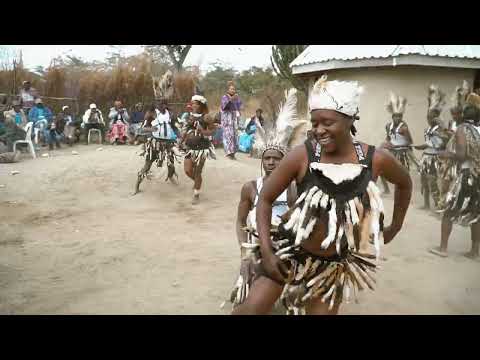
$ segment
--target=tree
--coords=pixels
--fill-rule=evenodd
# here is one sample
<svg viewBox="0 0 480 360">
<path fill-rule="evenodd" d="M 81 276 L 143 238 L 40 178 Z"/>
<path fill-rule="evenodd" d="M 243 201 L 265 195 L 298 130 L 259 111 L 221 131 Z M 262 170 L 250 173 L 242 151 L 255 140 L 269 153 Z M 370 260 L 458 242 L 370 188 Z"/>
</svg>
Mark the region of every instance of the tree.
<svg viewBox="0 0 480 360">
<path fill-rule="evenodd" d="M 168 58 L 170 64 L 178 71 L 183 70 L 183 64 L 192 46 L 193 45 L 145 45 L 144 50 L 153 58 L 151 59 L 155 62 L 159 61 L 164 62 Z"/>
<path fill-rule="evenodd" d="M 204 93 L 221 93 L 223 94 L 226 90 L 228 81 L 232 81 L 235 77 L 236 73 L 234 69 L 230 67 L 224 67 L 224 65 L 220 63 L 214 63 L 210 65 L 214 68 L 205 75 L 200 82 L 200 87 Z"/>
<path fill-rule="evenodd" d="M 171 62 L 174 64 L 175 68 L 177 71 L 181 71 L 183 68 L 183 64 L 192 46 L 193 45 L 164 45 L 167 49 Z"/>
<path fill-rule="evenodd" d="M 307 86 L 304 81 L 298 78 L 293 75 L 290 67 L 290 63 L 304 51 L 308 45 L 273 45 L 272 48 L 271 63 L 274 70 L 280 77 L 286 80 L 294 87 L 305 94 L 307 94 Z"/>
</svg>

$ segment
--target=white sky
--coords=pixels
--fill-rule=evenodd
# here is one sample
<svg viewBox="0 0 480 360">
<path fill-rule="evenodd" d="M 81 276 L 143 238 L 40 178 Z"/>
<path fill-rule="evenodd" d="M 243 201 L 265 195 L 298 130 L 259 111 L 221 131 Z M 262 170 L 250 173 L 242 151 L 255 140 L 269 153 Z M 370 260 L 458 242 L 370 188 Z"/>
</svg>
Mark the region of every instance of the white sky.
<svg viewBox="0 0 480 360">
<path fill-rule="evenodd" d="M 208 69 L 210 64 L 216 62 L 221 62 L 226 65 L 232 66 L 237 70 L 245 70 L 252 66 L 265 67 L 270 65 L 270 61 L 271 45 L 193 45 L 185 61 L 185 65 L 200 65 L 203 72 Z M 22 50 L 24 63 L 26 67 L 33 69 L 37 66 L 41 66 L 45 67 L 49 65 L 52 58 L 61 55 L 71 54 L 82 58 L 87 61 L 98 60 L 103 60 L 112 50 L 109 45 L 7 45 L 6 47 L 12 50 Z M 124 55 L 133 55 L 142 51 L 141 45 L 121 45 L 119 47 Z"/>
</svg>

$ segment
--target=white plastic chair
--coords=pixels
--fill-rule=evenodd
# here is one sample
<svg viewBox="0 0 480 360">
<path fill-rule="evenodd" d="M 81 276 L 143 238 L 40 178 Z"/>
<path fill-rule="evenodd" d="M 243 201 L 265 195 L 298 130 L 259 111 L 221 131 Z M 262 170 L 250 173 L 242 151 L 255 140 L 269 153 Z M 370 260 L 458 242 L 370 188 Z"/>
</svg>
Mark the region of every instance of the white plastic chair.
<svg viewBox="0 0 480 360">
<path fill-rule="evenodd" d="M 39 143 L 39 136 L 41 132 L 43 132 L 44 129 L 47 123 L 46 124 L 46 120 L 42 120 L 38 123 L 40 123 L 40 128 L 36 127 L 33 128 L 34 134 L 34 142 L 37 146 Z"/>
<path fill-rule="evenodd" d="M 34 146 L 31 139 L 31 135 L 33 126 L 33 122 L 28 122 L 25 127 L 24 129 L 26 132 L 26 136 L 25 140 L 18 140 L 14 142 L 13 147 L 13 152 L 16 152 L 16 145 L 19 144 L 27 144 L 28 147 L 33 158 L 37 158 L 36 157 Z"/>
<path fill-rule="evenodd" d="M 97 135 L 99 145 L 100 144 L 102 143 L 102 139 L 101 130 L 99 129 L 91 128 L 93 129 L 89 129 L 88 134 L 87 141 L 88 145 L 90 144 L 91 134 L 96 133 Z"/>
</svg>

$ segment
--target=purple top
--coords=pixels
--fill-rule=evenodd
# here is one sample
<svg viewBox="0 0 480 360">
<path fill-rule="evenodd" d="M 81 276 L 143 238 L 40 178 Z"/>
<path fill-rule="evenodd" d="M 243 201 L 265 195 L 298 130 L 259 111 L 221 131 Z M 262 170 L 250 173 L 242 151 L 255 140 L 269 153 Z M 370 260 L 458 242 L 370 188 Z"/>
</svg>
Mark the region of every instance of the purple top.
<svg viewBox="0 0 480 360">
<path fill-rule="evenodd" d="M 229 95 L 224 95 L 221 100 L 221 110 L 229 112 L 240 111 L 240 109 L 242 105 L 242 103 L 239 97 L 237 95 L 237 100 L 232 102 L 230 99 Z"/>
</svg>

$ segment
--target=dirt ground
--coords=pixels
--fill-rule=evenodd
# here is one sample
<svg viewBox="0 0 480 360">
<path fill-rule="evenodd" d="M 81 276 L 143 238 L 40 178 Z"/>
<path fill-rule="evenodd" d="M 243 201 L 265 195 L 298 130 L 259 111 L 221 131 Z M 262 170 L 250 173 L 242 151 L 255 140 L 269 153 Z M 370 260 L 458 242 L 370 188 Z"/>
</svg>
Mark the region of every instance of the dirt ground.
<svg viewBox="0 0 480 360">
<path fill-rule="evenodd" d="M 183 173 L 183 166 L 178 164 L 179 185 L 164 183 L 166 169 L 154 169 L 155 178 L 142 184 L 143 192 L 132 198 L 131 194 L 142 160 L 131 146 L 114 146 L 80 145 L 51 152 L 48 158 L 26 159 L 16 164 L 0 164 L 0 198 L 0 314 L 228 314 L 228 308 L 222 310 L 218 307 L 228 295 L 238 273 L 239 253 L 234 233 L 234 222 L 241 184 L 259 176 L 259 162 L 242 154 L 236 162 L 225 159 L 221 150 L 217 151 L 218 160 L 207 162 L 201 204 L 191 206 L 191 183 Z M 418 179 L 416 177 L 416 195 L 402 231 L 391 244 L 383 248 L 384 260 L 378 279 L 378 287 L 375 292 L 365 291 L 360 298 L 362 303 L 343 305 L 340 314 L 480 314 L 480 263 L 461 256 L 470 246 L 470 229 L 455 227 L 450 242 L 450 258 L 443 259 L 428 253 L 426 249 L 439 243 L 440 222 L 438 218 L 419 210 Z M 388 224 L 391 216 L 392 200 L 391 196 L 385 198 Z M 18 175 L 10 175 L 13 170 L 20 171 Z M 73 156 L 72 149 L 80 153 Z"/>
</svg>

